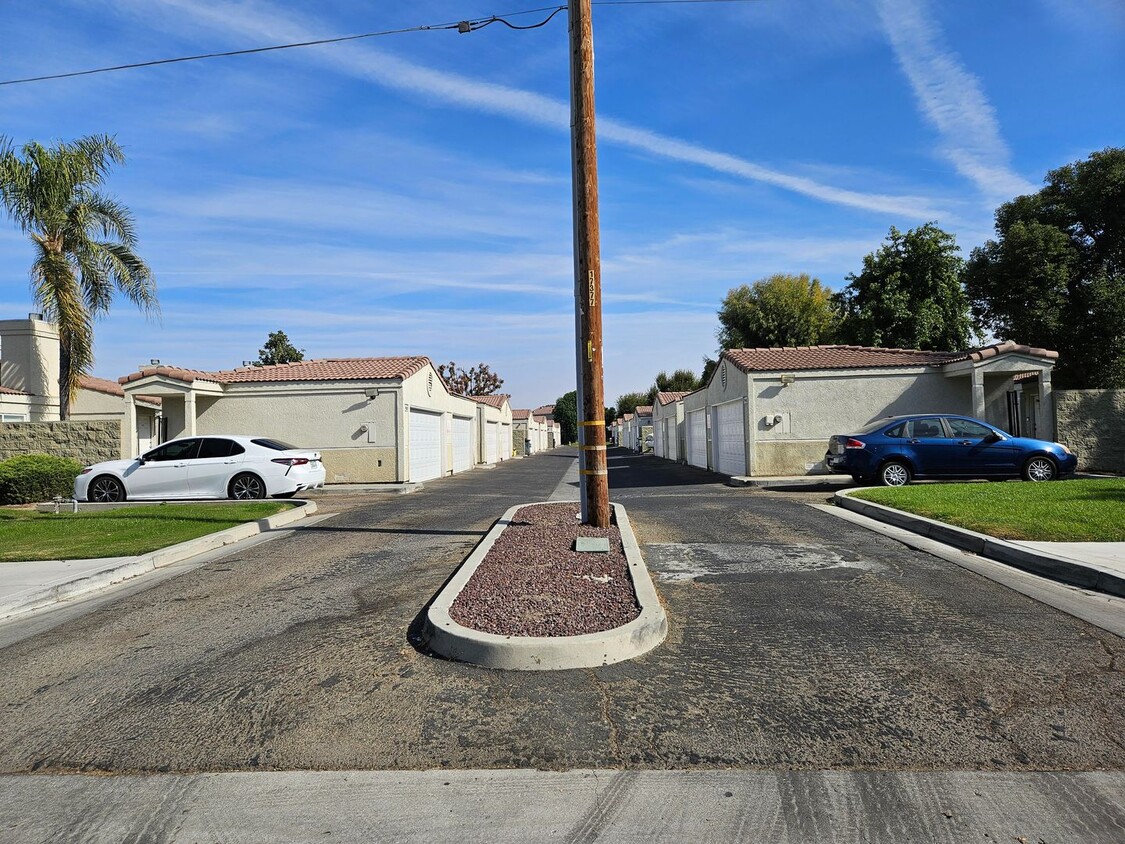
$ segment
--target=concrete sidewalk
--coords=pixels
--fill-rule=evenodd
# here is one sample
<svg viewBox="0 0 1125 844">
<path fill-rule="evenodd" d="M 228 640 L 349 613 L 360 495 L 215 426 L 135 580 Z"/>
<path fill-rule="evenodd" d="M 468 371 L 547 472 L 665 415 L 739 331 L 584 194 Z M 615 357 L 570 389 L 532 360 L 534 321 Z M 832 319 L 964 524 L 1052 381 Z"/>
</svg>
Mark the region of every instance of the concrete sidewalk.
<svg viewBox="0 0 1125 844">
<path fill-rule="evenodd" d="M 0 620 L 30 612 L 88 594 L 152 571 L 256 536 L 261 533 L 292 524 L 317 512 L 317 505 L 310 500 L 293 508 L 266 518 L 247 523 L 138 556 L 72 560 L 50 560 L 0 563 Z"/>
</svg>

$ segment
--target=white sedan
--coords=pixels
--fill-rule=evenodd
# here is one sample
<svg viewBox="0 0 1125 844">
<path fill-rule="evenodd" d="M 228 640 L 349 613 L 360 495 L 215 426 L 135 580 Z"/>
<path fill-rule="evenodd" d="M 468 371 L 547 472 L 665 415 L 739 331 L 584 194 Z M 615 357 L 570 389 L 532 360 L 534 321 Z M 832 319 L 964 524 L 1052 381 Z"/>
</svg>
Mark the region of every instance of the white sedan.
<svg viewBox="0 0 1125 844">
<path fill-rule="evenodd" d="M 325 486 L 325 470 L 318 451 L 299 449 L 271 438 L 223 435 L 180 438 L 169 441 L 132 460 L 107 461 L 84 468 L 75 480 L 74 499 L 95 502 L 116 502 L 128 499 L 260 499 L 268 497 L 290 497 L 301 491 Z"/>
</svg>

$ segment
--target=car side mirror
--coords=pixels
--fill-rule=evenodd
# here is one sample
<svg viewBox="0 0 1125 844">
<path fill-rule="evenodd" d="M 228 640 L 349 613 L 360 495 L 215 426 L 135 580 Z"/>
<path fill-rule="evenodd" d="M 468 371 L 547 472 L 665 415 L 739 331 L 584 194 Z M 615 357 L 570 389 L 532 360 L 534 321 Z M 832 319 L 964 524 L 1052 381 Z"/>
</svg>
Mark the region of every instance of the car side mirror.
<svg viewBox="0 0 1125 844">
<path fill-rule="evenodd" d="M 991 432 L 985 437 L 983 441 L 987 443 L 993 443 L 1001 441 L 1004 438 L 995 432 Z"/>
</svg>

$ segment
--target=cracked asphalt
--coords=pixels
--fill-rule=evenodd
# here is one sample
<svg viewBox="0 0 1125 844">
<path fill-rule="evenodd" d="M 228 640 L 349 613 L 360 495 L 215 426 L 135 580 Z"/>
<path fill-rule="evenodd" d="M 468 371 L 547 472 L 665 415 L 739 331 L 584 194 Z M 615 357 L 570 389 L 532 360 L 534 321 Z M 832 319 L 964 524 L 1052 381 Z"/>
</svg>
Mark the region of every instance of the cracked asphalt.
<svg viewBox="0 0 1125 844">
<path fill-rule="evenodd" d="M 1121 639 L 983 578 L 807 507 L 828 493 L 779 493 L 725 487 L 714 474 L 616 450 L 610 455 L 612 497 L 626 506 L 669 616 L 671 632 L 663 646 L 631 662 L 585 671 L 506 673 L 449 662 L 428 655 L 416 637 L 423 608 L 495 520 L 512 504 L 546 500 L 572 463 L 573 451 L 558 451 L 434 482 L 412 495 L 324 496 L 318 505 L 333 518 L 103 603 L 0 649 L 1 773 L 486 768 L 749 768 L 806 770 L 1120 770 L 1125 767 L 1125 670 Z"/>
</svg>

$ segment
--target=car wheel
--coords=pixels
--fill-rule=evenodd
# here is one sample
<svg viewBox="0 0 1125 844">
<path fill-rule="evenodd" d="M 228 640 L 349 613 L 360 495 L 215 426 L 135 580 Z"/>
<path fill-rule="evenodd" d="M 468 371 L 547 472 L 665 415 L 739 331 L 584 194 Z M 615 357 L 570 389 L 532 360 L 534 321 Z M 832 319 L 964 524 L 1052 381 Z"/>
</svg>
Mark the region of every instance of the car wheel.
<svg viewBox="0 0 1125 844">
<path fill-rule="evenodd" d="M 266 494 L 265 486 L 261 479 L 255 475 L 248 473 L 243 473 L 234 477 L 230 483 L 228 491 L 229 498 L 239 500 L 264 499 Z"/>
<path fill-rule="evenodd" d="M 908 485 L 911 479 L 911 470 L 905 463 L 898 461 L 889 461 L 881 466 L 879 477 L 880 483 L 885 486 L 896 487 Z"/>
<path fill-rule="evenodd" d="M 87 490 L 87 501 L 101 503 L 113 503 L 124 501 L 126 497 L 125 489 L 119 480 L 110 476 L 99 476 L 92 481 Z"/>
<path fill-rule="evenodd" d="M 1023 473 L 1023 478 L 1028 481 L 1038 482 L 1054 480 L 1057 476 L 1057 468 L 1053 460 L 1047 457 L 1041 456 L 1037 456 L 1028 460 L 1024 466 Z"/>
</svg>

